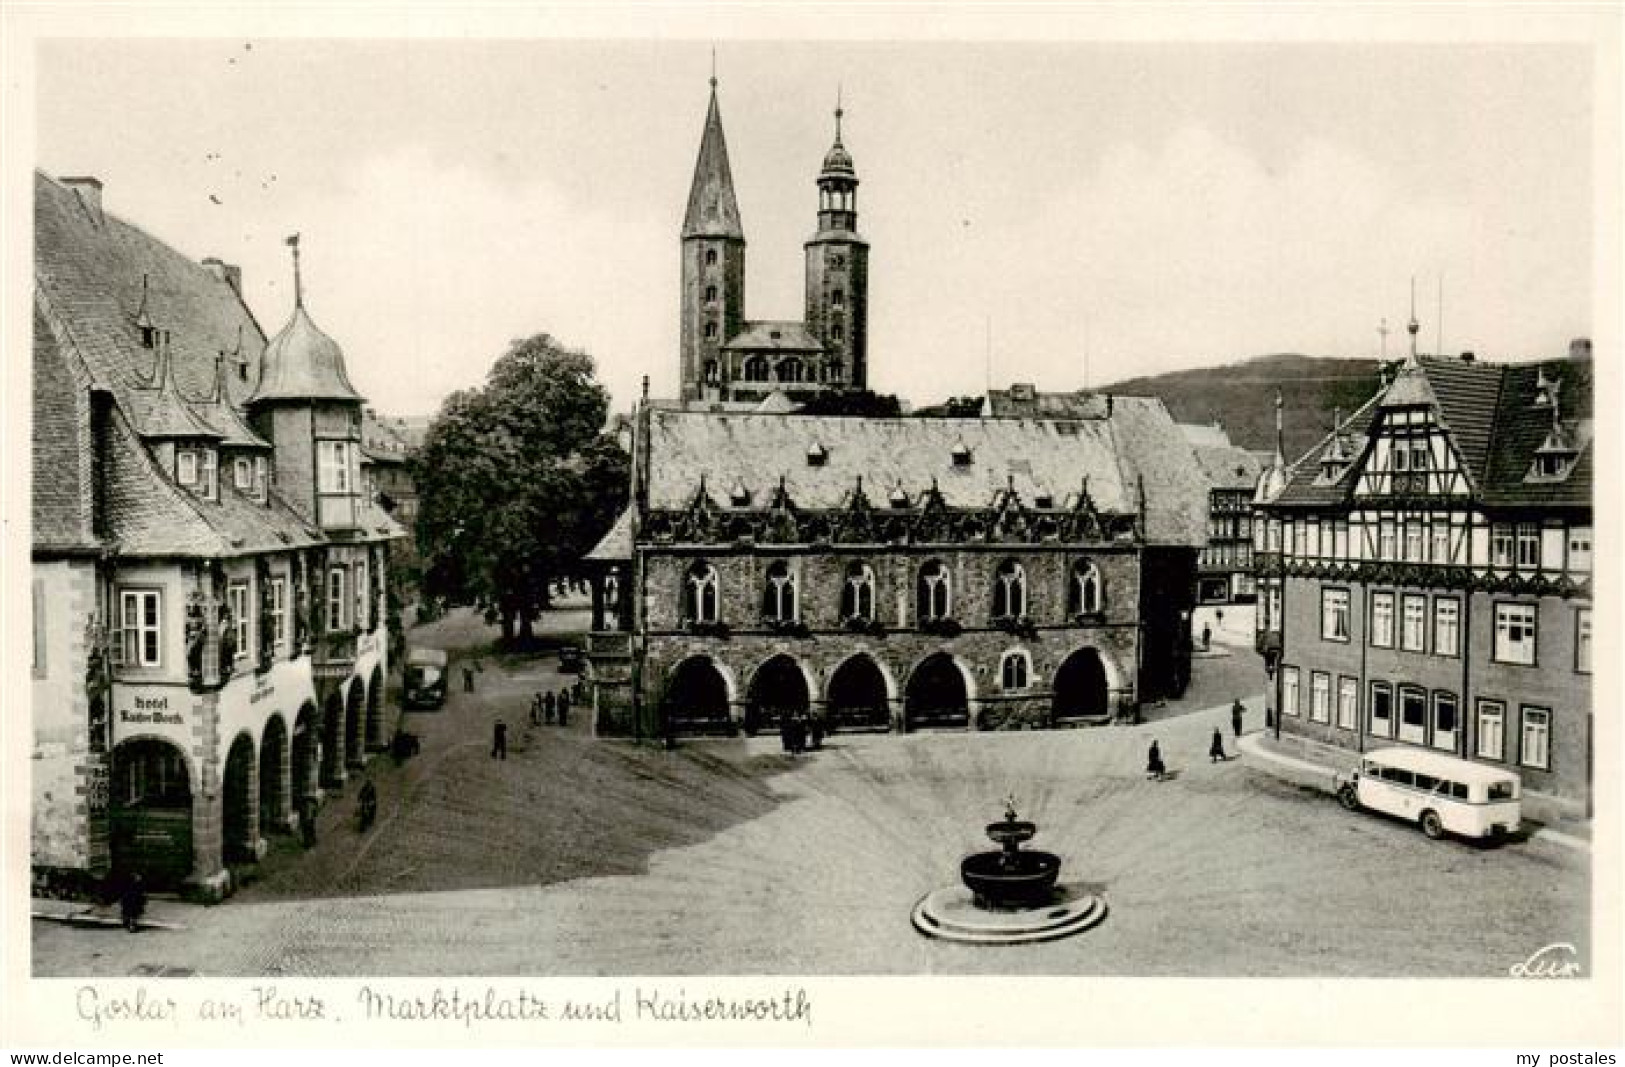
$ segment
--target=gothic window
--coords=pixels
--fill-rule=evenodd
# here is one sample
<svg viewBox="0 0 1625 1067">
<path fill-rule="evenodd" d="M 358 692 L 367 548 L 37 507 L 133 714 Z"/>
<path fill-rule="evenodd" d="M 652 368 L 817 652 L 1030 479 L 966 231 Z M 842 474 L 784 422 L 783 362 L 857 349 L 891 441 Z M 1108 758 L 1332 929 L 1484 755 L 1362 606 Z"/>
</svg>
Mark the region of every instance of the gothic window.
<svg viewBox="0 0 1625 1067">
<path fill-rule="evenodd" d="M 797 616 L 796 577 L 785 561 L 777 561 L 769 567 L 764 588 L 762 614 L 764 619 L 776 622 L 792 622 Z"/>
<path fill-rule="evenodd" d="M 941 561 L 930 561 L 920 569 L 917 584 L 917 613 L 920 621 L 933 621 L 948 618 L 951 612 L 951 584 L 949 571 Z"/>
<path fill-rule="evenodd" d="M 782 382 L 801 382 L 805 380 L 805 365 L 797 358 L 792 357 L 782 360 L 777 366 L 777 379 Z"/>
<path fill-rule="evenodd" d="M 769 366 L 767 360 L 760 356 L 752 356 L 744 362 L 744 377 L 747 382 L 766 382 L 769 377 Z"/>
<path fill-rule="evenodd" d="M 1071 615 L 1090 615 L 1103 611 L 1103 596 L 1101 578 L 1098 569 L 1091 561 L 1079 560 L 1072 567 L 1069 596 Z"/>
<path fill-rule="evenodd" d="M 682 614 L 684 622 L 697 623 L 713 623 L 719 620 L 719 585 L 717 573 L 711 565 L 702 561 L 691 566 L 685 577 Z"/>
<path fill-rule="evenodd" d="M 839 342 L 844 340 L 845 335 L 844 326 L 840 324 L 833 324 L 830 329 L 830 336 L 832 341 Z"/>
<path fill-rule="evenodd" d="M 1026 614 L 1025 570 L 1015 560 L 1006 560 L 999 567 L 996 573 L 993 594 L 993 615 L 997 618 L 1015 618 Z"/>
<path fill-rule="evenodd" d="M 1030 665 L 1028 654 L 1020 649 L 1004 653 L 1001 662 L 1001 684 L 1004 691 L 1018 691 L 1026 689 L 1029 685 Z"/>
<path fill-rule="evenodd" d="M 872 620 L 875 616 L 875 579 L 873 569 L 862 563 L 853 563 L 847 569 L 842 593 L 841 612 L 843 619 L 857 619 Z"/>
</svg>

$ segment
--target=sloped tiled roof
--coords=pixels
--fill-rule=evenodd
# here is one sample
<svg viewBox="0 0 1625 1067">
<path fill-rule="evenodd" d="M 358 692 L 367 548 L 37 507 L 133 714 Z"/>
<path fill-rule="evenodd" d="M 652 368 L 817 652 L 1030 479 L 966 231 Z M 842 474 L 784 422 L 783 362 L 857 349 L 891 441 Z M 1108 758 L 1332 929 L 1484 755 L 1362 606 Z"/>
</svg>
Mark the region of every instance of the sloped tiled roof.
<svg viewBox="0 0 1625 1067">
<path fill-rule="evenodd" d="M 681 510 L 691 502 L 703 479 L 714 496 L 725 495 L 731 485 L 743 486 L 759 504 L 782 482 L 795 506 L 815 510 L 839 508 L 860 477 L 872 499 L 881 500 L 899 485 L 913 502 L 935 485 L 950 508 L 986 508 L 1010 484 L 1029 506 L 1043 490 L 1059 501 L 1087 481 L 1090 496 L 1101 511 L 1122 514 L 1139 513 L 1138 482 L 1143 476 L 1146 496 L 1146 538 L 1153 543 L 1196 545 L 1205 543 L 1206 484 L 1176 426 L 1158 400 L 1120 404 L 1110 420 L 1079 421 L 923 418 L 882 419 L 650 410 L 650 508 Z M 825 453 L 821 465 L 809 465 L 806 455 L 815 445 Z M 971 463 L 956 465 L 955 449 L 969 451 Z"/>
<path fill-rule="evenodd" d="M 1083 391 L 1072 393 L 1041 392 L 1012 390 L 988 390 L 985 411 L 994 418 L 1010 418 L 1096 419 L 1106 417 L 1109 403 L 1115 403 L 1118 397 L 1108 401 L 1106 394 Z"/>
<path fill-rule="evenodd" d="M 247 381 L 234 374 L 227 377 L 232 403 L 242 404 L 256 379 L 266 339 L 252 315 L 228 282 L 158 240 L 105 211 L 94 217 L 73 190 L 37 172 L 35 180 L 35 281 L 57 313 L 70 327 L 73 343 L 97 383 L 111 388 L 122 402 L 128 390 L 152 380 L 157 351 L 143 347 L 134 321 L 143 298 L 143 277 L 147 279 L 147 309 L 156 328 L 171 330 L 171 370 L 180 393 L 187 398 L 209 396 L 215 383 L 215 358 L 224 351 L 247 363 Z"/>
<path fill-rule="evenodd" d="M 632 512 L 629 507 L 619 515 L 611 528 L 598 543 L 586 556 L 587 560 L 608 562 L 627 561 L 631 559 L 633 546 L 632 529 Z"/>
<path fill-rule="evenodd" d="M 740 331 L 727 341 L 723 348 L 733 350 L 770 350 L 801 353 L 822 353 L 825 347 L 807 329 L 804 323 L 792 321 L 764 321 L 745 321 Z"/>
<path fill-rule="evenodd" d="M 229 402 L 224 358 L 217 361 L 217 385 L 212 396 L 193 405 L 206 423 L 219 433 L 222 447 L 268 449 L 273 447 L 248 425 L 236 407 Z"/>
<path fill-rule="evenodd" d="M 315 324 L 301 302 L 296 304 L 289 322 L 267 343 L 261 362 L 260 376 L 249 404 L 280 400 L 316 400 L 361 401 L 361 397 L 349 381 L 342 351 L 337 343 Z"/>
<path fill-rule="evenodd" d="M 95 533 L 92 491 L 89 396 L 85 382 L 77 380 L 66 354 L 57 343 L 42 308 L 36 305 L 33 314 L 33 350 L 32 538 L 35 551 L 73 551 L 96 548 L 100 543 Z"/>
<path fill-rule="evenodd" d="M 1486 506 L 1589 506 L 1592 499 L 1592 449 L 1584 434 L 1576 434 L 1583 445 L 1577 462 L 1565 478 L 1553 482 L 1527 479 L 1537 451 L 1552 430 L 1552 409 L 1534 404 L 1539 377 L 1563 379 L 1557 395 L 1564 422 L 1589 425 L 1592 413 L 1592 365 L 1589 360 L 1559 359 L 1527 364 L 1501 364 L 1455 359 L 1421 358 L 1416 372 L 1425 382 L 1402 375 L 1342 424 L 1341 430 L 1355 440 L 1358 457 L 1345 476 L 1330 484 L 1317 484 L 1318 462 L 1330 434 L 1291 466 L 1288 486 L 1275 502 L 1290 506 L 1334 505 L 1347 499 L 1377 411 L 1396 402 L 1428 404 L 1446 429 L 1468 475 L 1475 497 Z"/>
</svg>

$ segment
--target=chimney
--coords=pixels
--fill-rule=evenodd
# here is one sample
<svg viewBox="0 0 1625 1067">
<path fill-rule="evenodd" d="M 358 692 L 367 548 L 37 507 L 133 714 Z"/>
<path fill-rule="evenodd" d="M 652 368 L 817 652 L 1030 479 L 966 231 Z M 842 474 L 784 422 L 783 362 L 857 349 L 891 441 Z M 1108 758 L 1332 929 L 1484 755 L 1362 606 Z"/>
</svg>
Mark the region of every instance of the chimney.
<svg viewBox="0 0 1625 1067">
<path fill-rule="evenodd" d="M 202 260 L 202 266 L 217 278 L 229 285 L 238 296 L 242 297 L 242 274 L 240 266 L 226 263 L 216 257 L 208 257 Z"/>
<path fill-rule="evenodd" d="M 103 183 L 97 178 L 91 176 L 62 177 L 58 181 L 74 191 L 98 227 L 103 224 L 102 199 Z"/>
<path fill-rule="evenodd" d="M 1588 360 L 1592 358 L 1592 343 L 1590 338 L 1574 338 L 1569 345 L 1569 358 L 1577 360 Z"/>
<path fill-rule="evenodd" d="M 1035 384 L 1018 382 L 1012 384 L 1010 388 L 1010 395 L 1013 400 L 1027 402 L 1034 401 L 1036 394 Z"/>
<path fill-rule="evenodd" d="M 1476 357 L 1474 352 L 1470 350 L 1461 352 L 1460 359 L 1462 362 L 1471 363 L 1475 361 Z"/>
</svg>

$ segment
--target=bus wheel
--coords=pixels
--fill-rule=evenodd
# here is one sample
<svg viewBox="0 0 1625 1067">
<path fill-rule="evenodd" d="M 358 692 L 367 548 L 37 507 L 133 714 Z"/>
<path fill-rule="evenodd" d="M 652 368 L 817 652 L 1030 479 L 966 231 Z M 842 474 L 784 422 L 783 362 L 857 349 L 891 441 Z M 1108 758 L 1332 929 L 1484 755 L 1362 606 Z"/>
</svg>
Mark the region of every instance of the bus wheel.
<svg viewBox="0 0 1625 1067">
<path fill-rule="evenodd" d="M 1420 824 L 1422 831 L 1428 838 L 1436 840 L 1441 838 L 1444 833 L 1442 821 L 1437 813 L 1431 809 L 1423 812 L 1420 818 Z"/>
<path fill-rule="evenodd" d="M 1355 811 L 1359 809 L 1359 802 L 1356 789 L 1351 785 L 1345 785 L 1339 789 L 1337 796 L 1341 805 L 1348 811 Z"/>
</svg>

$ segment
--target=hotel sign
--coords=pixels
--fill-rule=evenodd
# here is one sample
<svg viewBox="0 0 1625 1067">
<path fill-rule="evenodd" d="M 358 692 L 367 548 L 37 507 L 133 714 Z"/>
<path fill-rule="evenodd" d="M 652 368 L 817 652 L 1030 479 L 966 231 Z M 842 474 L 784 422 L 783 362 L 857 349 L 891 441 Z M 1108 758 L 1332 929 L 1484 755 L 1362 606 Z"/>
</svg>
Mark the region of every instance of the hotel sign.
<svg viewBox="0 0 1625 1067">
<path fill-rule="evenodd" d="M 146 734 L 153 734 L 170 738 L 184 745 L 190 744 L 189 727 L 196 717 L 196 703 L 191 693 L 183 687 L 154 685 L 135 686 L 115 683 L 112 694 L 113 716 L 113 739 L 115 743 L 121 738 Z"/>
</svg>

